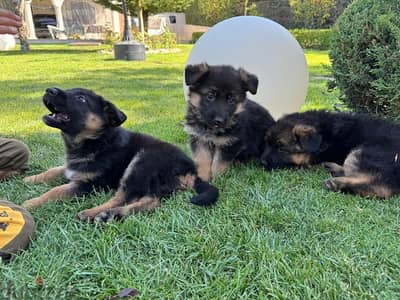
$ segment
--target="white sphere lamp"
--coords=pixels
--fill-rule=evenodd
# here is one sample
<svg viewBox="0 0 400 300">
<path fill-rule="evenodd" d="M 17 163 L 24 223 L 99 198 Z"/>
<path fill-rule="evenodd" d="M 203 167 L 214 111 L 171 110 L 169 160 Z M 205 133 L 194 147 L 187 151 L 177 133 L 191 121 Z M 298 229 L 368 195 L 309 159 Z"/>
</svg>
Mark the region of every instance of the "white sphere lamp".
<svg viewBox="0 0 400 300">
<path fill-rule="evenodd" d="M 308 73 L 306 59 L 302 48 L 289 31 L 279 24 L 266 18 L 253 16 L 240 16 L 225 20 L 215 25 L 202 35 L 193 47 L 186 64 L 187 65 L 205 62 L 211 65 L 231 65 L 236 68 L 242 67 L 247 71 L 258 76 L 259 82 L 257 95 L 249 95 L 249 99 L 253 100 L 268 109 L 275 119 L 281 117 L 282 115 L 298 111 L 305 100 L 308 83 Z M 188 88 L 183 81 L 185 98 L 188 99 Z"/>
</svg>

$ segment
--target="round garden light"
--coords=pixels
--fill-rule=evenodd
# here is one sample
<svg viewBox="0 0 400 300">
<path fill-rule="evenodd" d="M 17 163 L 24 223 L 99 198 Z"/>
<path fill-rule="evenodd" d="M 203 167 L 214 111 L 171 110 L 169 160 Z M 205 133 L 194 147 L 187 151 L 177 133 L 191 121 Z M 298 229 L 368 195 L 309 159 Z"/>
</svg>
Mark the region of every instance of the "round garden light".
<svg viewBox="0 0 400 300">
<path fill-rule="evenodd" d="M 299 110 L 306 96 L 308 81 L 308 70 L 303 50 L 291 33 L 278 23 L 262 17 L 248 16 L 232 17 L 219 23 L 200 37 L 194 46 L 187 61 L 186 65 L 206 62 L 211 65 L 218 65 L 225 64 L 243 68 L 249 72 L 258 76 L 259 82 L 257 95 L 251 95 L 250 99 L 254 100 L 268 109 L 275 119 L 285 114 L 295 112 Z M 187 97 L 188 90 L 184 82 L 185 97 Z"/>
</svg>

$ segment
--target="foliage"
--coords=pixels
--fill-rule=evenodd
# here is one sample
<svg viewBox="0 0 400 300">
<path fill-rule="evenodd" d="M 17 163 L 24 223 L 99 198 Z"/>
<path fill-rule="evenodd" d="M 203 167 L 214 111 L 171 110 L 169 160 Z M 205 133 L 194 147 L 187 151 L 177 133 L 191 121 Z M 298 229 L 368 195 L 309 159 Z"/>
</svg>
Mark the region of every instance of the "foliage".
<svg viewBox="0 0 400 300">
<path fill-rule="evenodd" d="M 259 15 L 256 6 L 256 1 L 242 0 L 218 0 L 214 1 L 200 0 L 194 0 L 193 4 L 186 10 L 187 22 L 190 24 L 195 24 L 200 25 L 211 26 L 223 20 L 234 16 L 245 15 Z"/>
<path fill-rule="evenodd" d="M 234 9 L 232 5 L 232 0 L 228 0 L 210 1 L 202 0 L 198 2 L 199 14 L 202 16 L 207 24 L 215 24 L 221 21 L 234 15 Z"/>
<path fill-rule="evenodd" d="M 199 38 L 205 33 L 203 32 L 193 32 L 192 35 L 192 43 L 196 43 Z"/>
<path fill-rule="evenodd" d="M 184 12 L 193 2 L 193 0 L 145 0 L 143 1 L 145 10 L 151 13 L 170 12 Z"/>
<path fill-rule="evenodd" d="M 330 54 L 333 64 L 333 74 L 346 104 L 350 107 L 357 110 L 371 112 L 400 121 L 400 95 L 399 91 L 400 81 L 400 18 L 400 6 L 398 1 L 386 0 L 358 0 L 347 9 L 339 19 L 333 30 L 332 39 L 332 50 Z"/>
<path fill-rule="evenodd" d="M 143 36 L 143 34 L 139 32 L 134 33 L 134 38 L 139 41 L 144 43 L 147 48 L 152 49 L 170 49 L 176 46 L 176 34 L 172 32 L 166 27 L 164 32 L 162 34 L 158 35 L 153 35 L 149 36 L 149 35 L 146 31 Z M 143 37 L 144 35 L 144 39 L 143 41 Z"/>
<path fill-rule="evenodd" d="M 331 30 L 327 29 L 293 29 L 289 30 L 299 43 L 303 49 L 309 49 L 326 50 L 330 49 Z"/>
<path fill-rule="evenodd" d="M 296 28 L 322 28 L 326 27 L 327 23 L 331 15 L 331 11 L 335 8 L 335 0 L 291 0 L 290 2 L 292 9 L 294 13 L 294 23 Z"/>
<path fill-rule="evenodd" d="M 331 30 L 329 29 L 291 29 L 290 32 L 296 39 L 299 43 L 303 49 L 330 50 Z M 199 38 L 205 33 L 203 32 L 192 32 L 192 43 L 196 43 Z"/>
<path fill-rule="evenodd" d="M 108 28 L 105 33 L 105 37 L 103 43 L 112 47 L 116 43 L 121 40 L 121 38 L 118 33 L 114 32 L 113 30 Z"/>
<path fill-rule="evenodd" d="M 194 0 L 192 5 L 186 11 L 188 23 L 193 24 L 211 26 L 220 21 L 227 18 L 240 15 L 257 15 L 266 17 L 276 21 L 284 26 L 288 28 L 302 28 L 317 29 L 330 27 L 336 19 L 353 0 L 217 0 L 213 1 L 201 0 Z"/>
<path fill-rule="evenodd" d="M 153 14 L 163 12 L 181 12 L 183 11 L 192 4 L 193 0 L 126 0 L 129 11 L 132 16 L 137 15 L 138 7 L 141 7 L 146 14 Z M 114 10 L 121 11 L 122 9 L 120 4 L 115 4 L 115 0 L 95 0 L 95 2 L 104 6 L 110 8 Z"/>
</svg>

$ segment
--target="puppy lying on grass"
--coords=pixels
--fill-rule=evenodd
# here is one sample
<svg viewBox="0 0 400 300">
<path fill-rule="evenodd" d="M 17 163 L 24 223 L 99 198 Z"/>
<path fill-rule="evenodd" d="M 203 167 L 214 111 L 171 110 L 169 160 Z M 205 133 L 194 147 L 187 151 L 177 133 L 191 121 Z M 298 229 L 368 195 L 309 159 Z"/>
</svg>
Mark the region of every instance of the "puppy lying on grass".
<svg viewBox="0 0 400 300">
<path fill-rule="evenodd" d="M 383 198 L 390 197 L 400 192 L 400 126 L 367 114 L 334 113 L 323 111 L 309 111 L 307 112 L 290 114 L 279 119 L 275 125 L 271 127 L 266 136 L 266 143 L 264 152 L 262 156 L 262 164 L 268 169 L 280 168 L 294 166 L 306 166 L 323 162 L 325 167 L 329 170 L 333 177 L 325 181 L 326 188 L 330 190 L 347 192 L 364 196 L 375 196 Z"/>
<path fill-rule="evenodd" d="M 205 63 L 197 65 L 188 65 L 185 70 L 185 81 L 189 88 L 189 96 L 186 115 L 185 130 L 190 138 L 190 144 L 193 158 L 198 168 L 199 177 L 206 181 L 221 174 L 229 167 L 230 163 L 235 161 L 260 160 L 264 144 L 265 131 L 275 122 L 269 112 L 260 105 L 250 100 L 246 96 L 247 90 L 252 94 L 257 94 L 258 80 L 256 76 L 242 69 L 235 69 L 227 65 L 212 66 Z"/>
<path fill-rule="evenodd" d="M 194 162 L 177 147 L 173 145 L 143 134 L 127 131 L 119 126 L 126 120 L 125 114 L 109 101 L 91 91 L 78 88 L 65 91 L 57 88 L 48 88 L 43 98 L 44 105 L 52 112 L 42 118 L 46 125 L 60 129 L 65 143 L 66 155 L 66 165 L 50 169 L 43 173 L 25 178 L 25 182 L 36 183 L 47 182 L 59 176 L 65 176 L 70 182 L 56 187 L 38 197 L 24 202 L 23 206 L 27 208 L 33 208 L 53 200 L 85 195 L 96 189 L 117 189 L 114 197 L 102 205 L 80 212 L 77 217 L 82 220 L 108 221 L 122 218 L 134 213 L 152 210 L 160 204 L 160 198 L 169 195 L 176 190 L 190 188 L 195 190 L 197 195 L 192 198 L 191 202 L 198 205 L 210 205 L 218 199 L 218 190 L 198 177 Z"/>
</svg>

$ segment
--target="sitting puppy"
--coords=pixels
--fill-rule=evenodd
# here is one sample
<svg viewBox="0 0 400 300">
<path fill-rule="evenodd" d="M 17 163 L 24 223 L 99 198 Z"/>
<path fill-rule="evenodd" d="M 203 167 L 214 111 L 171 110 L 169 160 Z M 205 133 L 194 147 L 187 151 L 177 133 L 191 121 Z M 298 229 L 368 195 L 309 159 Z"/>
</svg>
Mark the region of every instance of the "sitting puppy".
<svg viewBox="0 0 400 300">
<path fill-rule="evenodd" d="M 190 137 L 190 144 L 193 157 L 197 165 L 199 177 L 206 181 L 224 172 L 232 161 L 245 161 L 251 159 L 260 159 L 263 148 L 264 138 L 266 131 L 275 121 L 266 109 L 254 102 L 246 98 L 246 91 L 256 95 L 258 84 L 258 80 L 256 76 L 249 73 L 242 69 L 237 70 L 230 66 L 210 66 L 204 63 L 197 65 L 188 65 L 185 70 L 185 81 L 189 88 L 189 96 L 186 115 L 185 130 Z"/>
<path fill-rule="evenodd" d="M 400 126 L 365 114 L 335 113 L 320 111 L 309 111 L 304 113 L 295 113 L 283 117 L 267 132 L 265 150 L 262 156 L 262 164 L 268 169 L 296 166 L 306 166 L 323 162 L 325 167 L 330 171 L 333 177 L 325 181 L 326 188 L 330 190 L 348 192 L 365 196 L 389 197 L 400 192 Z"/>
<path fill-rule="evenodd" d="M 149 211 L 159 205 L 160 197 L 166 196 L 181 188 L 192 188 L 199 194 L 192 198 L 191 202 L 198 205 L 208 205 L 214 203 L 218 196 L 218 190 L 207 182 L 202 181 L 198 176 L 194 162 L 175 146 L 146 135 L 128 131 L 119 127 L 126 119 L 126 115 L 111 103 L 91 91 L 77 88 L 63 91 L 57 88 L 48 88 L 43 98 L 44 105 L 50 110 L 51 114 L 43 116 L 43 120 L 46 125 L 60 129 L 65 143 L 66 151 L 66 165 L 50 169 L 43 173 L 25 178 L 26 182 L 37 183 L 46 182 L 56 177 L 65 175 L 70 182 L 54 188 L 39 197 L 24 202 L 23 207 L 32 208 L 52 200 L 75 196 L 82 196 L 96 189 L 117 189 L 115 196 L 100 206 L 85 210 L 78 214 L 78 218 L 82 220 L 108 221 L 112 219 L 118 219 L 137 212 Z"/>
</svg>

